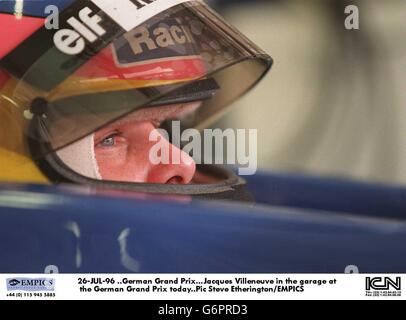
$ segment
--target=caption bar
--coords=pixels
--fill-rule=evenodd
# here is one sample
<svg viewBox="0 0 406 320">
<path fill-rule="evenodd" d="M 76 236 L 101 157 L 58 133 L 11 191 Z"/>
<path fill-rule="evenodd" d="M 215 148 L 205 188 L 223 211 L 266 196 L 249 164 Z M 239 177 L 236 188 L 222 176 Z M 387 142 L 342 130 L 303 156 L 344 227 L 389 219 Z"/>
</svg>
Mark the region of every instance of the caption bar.
<svg viewBox="0 0 406 320">
<path fill-rule="evenodd" d="M 122 274 L 118 275 L 96 274 L 73 275 L 69 274 L 55 274 L 43 275 L 0 275 L 0 299 L 59 299 L 63 300 L 78 299 L 83 300 L 96 299 L 157 300 L 257 300 L 302 299 L 371 299 L 379 298 L 390 299 L 405 299 L 402 289 L 402 281 L 406 281 L 404 275 L 362 275 L 358 274 L 336 275 L 329 274 L 281 275 L 252 274 L 248 275 L 218 274 L 195 274 L 191 275 L 171 274 L 136 274 L 132 275 Z"/>
</svg>

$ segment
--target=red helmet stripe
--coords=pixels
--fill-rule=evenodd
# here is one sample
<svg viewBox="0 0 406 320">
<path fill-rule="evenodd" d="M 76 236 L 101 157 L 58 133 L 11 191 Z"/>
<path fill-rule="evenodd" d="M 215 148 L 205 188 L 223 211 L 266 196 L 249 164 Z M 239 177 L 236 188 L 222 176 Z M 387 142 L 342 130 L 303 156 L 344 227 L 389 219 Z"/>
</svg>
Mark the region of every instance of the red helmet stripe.
<svg viewBox="0 0 406 320">
<path fill-rule="evenodd" d="M 42 18 L 24 17 L 18 18 L 14 15 L 8 14 L 0 14 L 0 30 L 2 30 L 0 33 L 0 59 L 9 53 L 44 24 L 44 19 Z M 3 30 L 10 30 L 10 32 L 6 32 Z"/>
<path fill-rule="evenodd" d="M 205 75 L 205 68 L 201 57 L 197 56 L 171 58 L 150 60 L 132 65 L 118 65 L 115 58 L 112 53 L 112 46 L 109 46 L 81 67 L 74 75 L 86 78 L 101 78 L 127 80 L 183 80 L 200 77 Z"/>
</svg>

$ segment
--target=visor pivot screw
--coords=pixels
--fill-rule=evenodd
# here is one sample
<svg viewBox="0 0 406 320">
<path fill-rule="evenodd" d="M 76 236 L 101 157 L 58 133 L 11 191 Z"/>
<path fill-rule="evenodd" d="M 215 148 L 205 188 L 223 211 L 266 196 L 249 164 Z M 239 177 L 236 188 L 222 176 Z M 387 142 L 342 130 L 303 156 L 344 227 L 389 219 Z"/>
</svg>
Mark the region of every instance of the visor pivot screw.
<svg viewBox="0 0 406 320">
<path fill-rule="evenodd" d="M 32 120 L 34 116 L 31 112 L 31 111 L 27 109 L 28 110 L 24 110 L 23 115 L 26 120 Z"/>
<path fill-rule="evenodd" d="M 30 112 L 35 115 L 39 115 L 40 116 L 45 114 L 47 110 L 48 104 L 47 100 L 46 100 L 42 98 L 35 98 L 32 102 L 30 108 Z"/>
</svg>

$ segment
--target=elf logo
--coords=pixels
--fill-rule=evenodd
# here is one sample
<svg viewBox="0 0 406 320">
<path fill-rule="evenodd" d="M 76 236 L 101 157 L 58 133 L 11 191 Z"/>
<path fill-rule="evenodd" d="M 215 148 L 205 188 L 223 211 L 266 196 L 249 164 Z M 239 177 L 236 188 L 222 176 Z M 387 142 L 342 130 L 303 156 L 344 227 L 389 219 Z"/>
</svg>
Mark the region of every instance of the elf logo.
<svg viewBox="0 0 406 320">
<path fill-rule="evenodd" d="M 119 26 L 125 31 L 129 32 L 150 18 L 163 11 L 171 7 L 181 3 L 191 1 L 189 0 L 118 0 L 92 0 L 90 1 L 106 14 Z M 74 29 L 63 29 L 56 32 L 53 38 L 55 46 L 62 52 L 68 55 L 77 55 L 84 51 L 86 47 L 86 42 L 93 43 L 108 32 L 100 25 L 102 18 L 96 14 L 92 15 L 92 11 L 89 7 L 85 7 L 78 12 L 78 17 L 70 17 L 65 21 Z"/>
<path fill-rule="evenodd" d="M 62 52 L 69 55 L 76 55 L 82 53 L 86 46 L 86 40 L 91 43 L 94 43 L 100 37 L 106 34 L 106 30 L 99 25 L 102 20 L 101 17 L 96 14 L 91 16 L 92 12 L 89 7 L 85 7 L 79 11 L 78 16 L 79 20 L 75 17 L 70 17 L 66 22 L 74 29 L 62 29 L 56 32 L 53 38 L 55 46 Z"/>
</svg>

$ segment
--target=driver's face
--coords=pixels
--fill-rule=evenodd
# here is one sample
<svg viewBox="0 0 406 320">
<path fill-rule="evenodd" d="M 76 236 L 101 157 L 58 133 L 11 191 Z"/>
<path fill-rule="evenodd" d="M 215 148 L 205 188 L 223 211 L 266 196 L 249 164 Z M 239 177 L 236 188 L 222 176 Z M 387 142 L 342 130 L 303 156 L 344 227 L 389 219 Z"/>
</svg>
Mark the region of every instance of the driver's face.
<svg viewBox="0 0 406 320">
<path fill-rule="evenodd" d="M 181 118 L 184 115 L 194 111 L 201 105 L 201 101 L 187 104 L 159 107 L 140 110 L 128 116 L 97 131 L 94 136 L 94 147 L 96 159 L 102 179 L 105 180 L 144 183 L 183 184 L 187 184 L 191 182 L 195 175 L 196 169 L 196 164 L 193 159 L 182 151 L 176 150 L 182 154 L 180 164 L 173 164 L 170 158 L 170 164 L 152 164 L 150 160 L 150 150 L 158 142 L 154 141 L 150 141 L 150 133 L 158 128 L 164 120 Z M 177 148 L 161 136 L 162 141 L 168 144 L 170 156 L 173 150 Z"/>
</svg>

